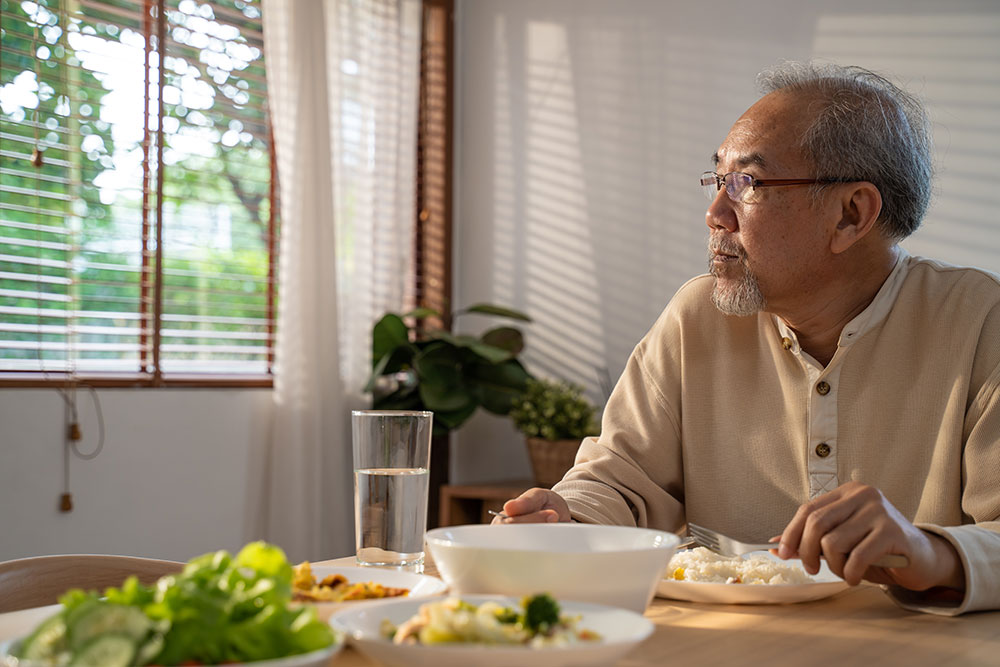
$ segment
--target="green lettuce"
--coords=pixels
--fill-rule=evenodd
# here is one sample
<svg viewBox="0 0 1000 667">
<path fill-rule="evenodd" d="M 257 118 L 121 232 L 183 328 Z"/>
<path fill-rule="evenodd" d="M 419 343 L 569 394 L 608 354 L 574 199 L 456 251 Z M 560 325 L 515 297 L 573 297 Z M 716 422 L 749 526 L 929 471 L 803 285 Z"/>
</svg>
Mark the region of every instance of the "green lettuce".
<svg viewBox="0 0 1000 667">
<path fill-rule="evenodd" d="M 179 574 L 165 576 L 149 588 L 132 576 L 119 587 L 105 590 L 106 602 L 140 607 L 162 633 L 162 649 L 145 664 L 173 665 L 188 662 L 211 664 L 264 660 L 309 652 L 330 646 L 335 639 L 332 629 L 320 621 L 313 606 L 291 607 L 293 569 L 280 547 L 261 542 L 248 543 L 234 558 L 226 550 L 205 554 L 190 560 Z M 75 608 L 99 596 L 74 589 L 60 598 L 68 618 Z"/>
</svg>

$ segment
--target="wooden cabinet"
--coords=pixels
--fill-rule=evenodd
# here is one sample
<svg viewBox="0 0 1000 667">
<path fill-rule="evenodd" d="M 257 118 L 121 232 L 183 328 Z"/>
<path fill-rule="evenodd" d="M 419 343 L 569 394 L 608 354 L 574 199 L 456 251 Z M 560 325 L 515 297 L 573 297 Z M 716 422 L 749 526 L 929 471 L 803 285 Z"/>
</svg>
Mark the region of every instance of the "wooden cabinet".
<svg viewBox="0 0 1000 667">
<path fill-rule="evenodd" d="M 493 517 L 486 512 L 491 509 L 499 511 L 507 500 L 515 497 L 535 485 L 531 480 L 517 480 L 515 481 L 486 483 L 467 485 L 442 485 L 440 492 L 439 526 L 459 525 L 491 522 Z"/>
</svg>

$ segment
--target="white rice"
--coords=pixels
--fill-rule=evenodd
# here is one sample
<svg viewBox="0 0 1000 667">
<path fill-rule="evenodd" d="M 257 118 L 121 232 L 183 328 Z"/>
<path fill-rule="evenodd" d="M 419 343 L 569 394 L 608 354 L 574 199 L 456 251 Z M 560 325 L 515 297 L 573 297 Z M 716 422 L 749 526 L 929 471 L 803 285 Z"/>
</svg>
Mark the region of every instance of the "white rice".
<svg viewBox="0 0 1000 667">
<path fill-rule="evenodd" d="M 779 563 L 761 554 L 747 555 L 740 557 L 728 557 L 722 556 L 702 547 L 681 551 L 674 555 L 669 564 L 665 574 L 668 579 L 708 583 L 778 584 L 807 584 L 813 581 L 805 571 L 794 565 Z"/>
</svg>

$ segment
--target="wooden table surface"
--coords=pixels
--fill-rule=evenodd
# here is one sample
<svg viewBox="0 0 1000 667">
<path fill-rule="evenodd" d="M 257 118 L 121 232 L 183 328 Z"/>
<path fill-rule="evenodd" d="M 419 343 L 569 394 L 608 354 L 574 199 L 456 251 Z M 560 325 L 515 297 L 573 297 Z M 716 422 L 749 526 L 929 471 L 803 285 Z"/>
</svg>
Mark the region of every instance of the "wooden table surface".
<svg viewBox="0 0 1000 667">
<path fill-rule="evenodd" d="M 861 585 L 823 600 L 785 605 L 721 605 L 681 602 L 655 597 L 645 614 L 656 626 L 654 634 L 617 663 L 620 667 L 656 665 L 697 665 L 706 667 L 740 665 L 925 665 L 1000 666 L 1000 611 L 972 613 L 952 618 L 908 611 L 896 606 L 877 586 Z M 349 646 L 330 661 L 331 667 L 370 667 L 374 664 Z M 355 565 L 354 557 L 318 562 L 322 565 Z M 423 570 L 427 574 L 438 575 L 430 561 Z"/>
<path fill-rule="evenodd" d="M 617 664 L 621 667 L 680 665 L 702 667 L 745 665 L 779 666 L 792 665 L 897 665 L 911 667 L 923 665 L 1000 666 L 1000 611 L 975 613 L 957 617 L 945 617 L 907 611 L 898 607 L 876 586 L 863 585 L 822 600 L 786 605 L 718 605 L 683 602 L 654 598 L 645 615 L 656 624 L 654 633 Z M 0 614 L 0 641 L 24 635 L 55 610 L 52 606 Z M 370 667 L 374 664 L 349 646 L 330 660 L 330 667 Z M 315 565 L 356 565 L 353 557 L 317 562 Z M 432 563 L 428 563 L 423 572 L 437 575 Z"/>
</svg>

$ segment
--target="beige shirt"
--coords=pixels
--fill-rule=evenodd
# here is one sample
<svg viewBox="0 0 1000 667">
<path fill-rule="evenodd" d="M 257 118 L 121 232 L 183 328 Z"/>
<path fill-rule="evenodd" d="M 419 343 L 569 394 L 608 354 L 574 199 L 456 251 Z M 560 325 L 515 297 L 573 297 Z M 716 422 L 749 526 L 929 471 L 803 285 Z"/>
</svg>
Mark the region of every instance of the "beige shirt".
<svg viewBox="0 0 1000 667">
<path fill-rule="evenodd" d="M 916 524 L 949 540 L 962 556 L 968 588 L 960 607 L 932 607 L 908 591 L 889 591 L 903 605 L 945 614 L 1000 607 L 1000 277 L 977 269 L 955 267 L 904 254 L 869 307 L 844 327 L 834 356 L 825 369 L 800 348 L 794 333 L 778 318 L 765 312 L 751 317 L 725 316 L 711 304 L 712 276 L 697 276 L 682 287 L 635 349 L 605 409 L 600 437 L 584 439 L 574 466 L 554 489 L 566 498 L 574 518 L 586 522 L 633 525 L 680 531 L 688 520 L 746 540 L 763 541 L 780 534 L 801 503 L 853 479 L 879 488 L 891 503 Z"/>
</svg>

